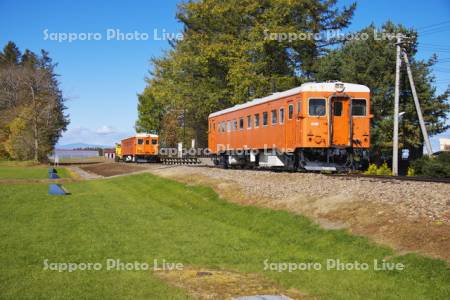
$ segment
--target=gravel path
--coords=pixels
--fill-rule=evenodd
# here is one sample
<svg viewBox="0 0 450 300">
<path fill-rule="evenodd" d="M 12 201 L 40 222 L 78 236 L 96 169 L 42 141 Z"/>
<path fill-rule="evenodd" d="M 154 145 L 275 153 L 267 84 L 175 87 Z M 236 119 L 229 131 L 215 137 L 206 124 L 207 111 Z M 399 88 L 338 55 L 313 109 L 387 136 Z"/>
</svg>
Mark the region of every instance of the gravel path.
<svg viewBox="0 0 450 300">
<path fill-rule="evenodd" d="M 102 178 L 103 176 L 83 170 L 81 167 L 75 166 L 71 165 L 73 166 L 66 166 L 70 171 L 74 173 L 80 177 L 80 179 L 87 180 Z"/>
</svg>

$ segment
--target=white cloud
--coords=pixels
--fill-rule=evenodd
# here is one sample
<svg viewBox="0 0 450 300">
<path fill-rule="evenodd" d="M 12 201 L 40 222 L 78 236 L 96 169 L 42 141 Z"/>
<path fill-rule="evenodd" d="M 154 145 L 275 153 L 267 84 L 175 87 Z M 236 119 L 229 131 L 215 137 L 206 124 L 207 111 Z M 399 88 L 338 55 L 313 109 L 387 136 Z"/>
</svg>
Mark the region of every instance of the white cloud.
<svg viewBox="0 0 450 300">
<path fill-rule="evenodd" d="M 107 125 L 103 125 L 95 130 L 95 134 L 96 133 L 100 135 L 108 135 L 117 133 L 117 131 L 111 126 Z"/>
<path fill-rule="evenodd" d="M 134 134 L 134 132 L 121 131 L 117 130 L 111 126 L 104 125 L 94 130 L 84 127 L 78 127 L 70 128 L 66 131 L 58 142 L 59 145 L 62 145 L 76 143 L 85 143 L 99 145 L 113 146 L 117 142 L 121 140 Z"/>
</svg>

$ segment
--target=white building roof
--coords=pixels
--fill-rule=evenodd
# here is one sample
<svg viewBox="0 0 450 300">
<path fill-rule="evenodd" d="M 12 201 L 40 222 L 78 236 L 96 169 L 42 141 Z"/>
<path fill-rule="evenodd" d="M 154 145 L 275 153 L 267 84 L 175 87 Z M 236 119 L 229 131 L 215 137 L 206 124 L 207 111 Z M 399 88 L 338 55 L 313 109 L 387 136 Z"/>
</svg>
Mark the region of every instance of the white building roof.
<svg viewBox="0 0 450 300">
<path fill-rule="evenodd" d="M 440 151 L 450 151 L 450 138 L 441 138 L 439 139 L 440 145 Z"/>
<path fill-rule="evenodd" d="M 227 113 L 250 107 L 256 105 L 272 101 L 278 99 L 290 96 L 297 94 L 301 92 L 337 92 L 338 90 L 337 85 L 340 86 L 340 92 L 364 92 L 369 93 L 370 89 L 366 86 L 358 84 L 347 83 L 337 82 L 323 82 L 319 83 L 313 82 L 305 83 L 300 86 L 286 91 L 274 93 L 271 95 L 265 97 L 252 100 L 245 103 L 236 105 L 232 107 L 219 111 L 210 114 L 209 118 L 221 115 Z M 343 84 L 343 90 L 341 89 Z"/>
</svg>

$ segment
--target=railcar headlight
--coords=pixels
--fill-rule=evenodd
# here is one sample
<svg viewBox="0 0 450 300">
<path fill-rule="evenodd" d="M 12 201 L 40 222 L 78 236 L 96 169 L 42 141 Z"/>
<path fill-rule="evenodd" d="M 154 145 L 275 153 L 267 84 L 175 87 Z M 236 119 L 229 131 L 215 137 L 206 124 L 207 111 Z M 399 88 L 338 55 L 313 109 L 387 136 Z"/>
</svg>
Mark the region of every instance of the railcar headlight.
<svg viewBox="0 0 450 300">
<path fill-rule="evenodd" d="M 335 90 L 338 92 L 343 92 L 345 89 L 345 85 L 342 83 L 335 83 Z"/>
</svg>

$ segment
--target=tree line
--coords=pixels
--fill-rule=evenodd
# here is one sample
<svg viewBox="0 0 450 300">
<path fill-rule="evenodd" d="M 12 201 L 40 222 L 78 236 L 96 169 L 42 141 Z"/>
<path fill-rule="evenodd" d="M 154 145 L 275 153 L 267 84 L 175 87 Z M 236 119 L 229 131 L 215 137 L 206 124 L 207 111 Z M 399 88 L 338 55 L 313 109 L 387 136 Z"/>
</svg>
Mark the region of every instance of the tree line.
<svg viewBox="0 0 450 300">
<path fill-rule="evenodd" d="M 392 40 L 375 38 L 374 30 L 404 34 L 412 38 L 407 50 L 410 58 L 418 93 L 431 136 L 448 129 L 445 120 L 450 108 L 448 101 L 450 89 L 437 96 L 431 69 L 436 60 L 434 56 L 425 61 L 416 59 L 417 47 L 417 31 L 387 22 L 380 28 L 370 25 L 361 31 L 367 39 L 342 39 L 338 36 L 330 38 L 327 32 L 345 30 L 350 24 L 357 4 L 338 9 L 335 1 L 312 0 L 308 1 L 266 0 L 259 1 L 245 0 L 204 0 L 185 2 L 178 6 L 176 18 L 183 26 L 183 39 L 170 42 L 171 48 L 161 57 L 151 58 L 151 70 L 144 91 L 138 95 L 138 118 L 135 126 L 137 131 L 158 131 L 164 144 L 170 147 L 180 141 L 190 144 L 190 139 L 195 138 L 200 146 L 207 146 L 207 118 L 210 113 L 272 93 L 289 89 L 310 81 L 336 80 L 367 85 L 372 91 L 373 128 L 372 132 L 373 152 L 381 156 L 381 150 L 390 147 L 392 138 L 395 64 L 395 47 Z M 410 149 L 411 154 L 420 156 L 423 143 L 407 78 L 402 79 L 401 110 L 405 112 L 401 124 L 400 137 L 401 147 Z M 271 34 L 293 33 L 314 36 L 308 39 L 270 39 Z"/>
<path fill-rule="evenodd" d="M 46 161 L 48 155 L 69 123 L 68 115 L 65 114 L 65 99 L 59 86 L 58 77 L 54 70 L 56 65 L 49 56 L 48 52 L 43 50 L 38 54 L 27 49 L 22 53 L 13 42 L 8 42 L 0 53 L 0 157 L 6 159 Z"/>
</svg>

